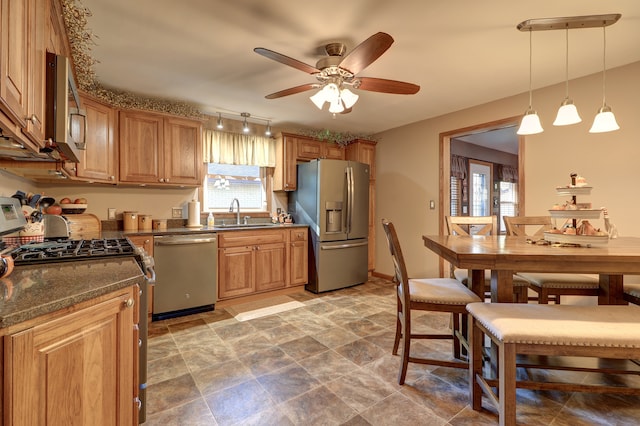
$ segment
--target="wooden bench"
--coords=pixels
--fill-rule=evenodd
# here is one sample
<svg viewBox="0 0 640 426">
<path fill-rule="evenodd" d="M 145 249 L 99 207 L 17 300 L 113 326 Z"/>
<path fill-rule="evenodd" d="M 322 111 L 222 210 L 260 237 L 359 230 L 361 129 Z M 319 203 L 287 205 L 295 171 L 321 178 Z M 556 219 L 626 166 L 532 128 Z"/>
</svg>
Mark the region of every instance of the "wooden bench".
<svg viewBox="0 0 640 426">
<path fill-rule="evenodd" d="M 631 360 L 640 359 L 640 309 L 635 306 L 608 305 L 586 306 L 499 303 L 474 303 L 467 305 L 470 321 L 471 364 L 470 369 L 470 395 L 473 410 L 481 410 L 483 391 L 498 409 L 500 425 L 516 425 L 516 388 L 578 392 L 613 393 L 640 395 L 640 389 L 632 387 L 549 382 L 516 381 L 516 356 L 533 356 L 590 357 L 620 360 Z M 497 348 L 498 356 L 497 378 L 483 376 L 483 344 L 485 335 L 489 337 Z M 640 374 L 637 369 L 626 373 Z M 607 373 L 604 369 L 597 368 L 594 370 Z M 497 386 L 498 394 L 493 391 Z"/>
</svg>

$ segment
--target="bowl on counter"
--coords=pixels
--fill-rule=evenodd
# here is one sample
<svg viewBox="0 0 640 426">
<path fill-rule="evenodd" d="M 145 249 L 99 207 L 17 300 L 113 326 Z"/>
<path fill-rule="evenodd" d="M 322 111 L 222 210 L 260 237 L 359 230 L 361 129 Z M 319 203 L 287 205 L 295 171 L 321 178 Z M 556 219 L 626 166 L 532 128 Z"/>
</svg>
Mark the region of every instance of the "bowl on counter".
<svg viewBox="0 0 640 426">
<path fill-rule="evenodd" d="M 62 214 L 80 214 L 84 213 L 88 206 L 87 204 L 59 204 L 62 209 Z"/>
</svg>

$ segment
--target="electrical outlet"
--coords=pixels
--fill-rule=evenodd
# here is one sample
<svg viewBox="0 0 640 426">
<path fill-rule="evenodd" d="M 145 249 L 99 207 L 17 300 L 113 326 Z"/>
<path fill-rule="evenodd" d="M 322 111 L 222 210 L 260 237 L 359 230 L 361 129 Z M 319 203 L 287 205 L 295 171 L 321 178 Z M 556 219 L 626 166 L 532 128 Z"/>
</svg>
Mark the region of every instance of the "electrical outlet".
<svg viewBox="0 0 640 426">
<path fill-rule="evenodd" d="M 172 210 L 172 218 L 182 218 L 182 208 L 178 207 L 173 207 Z"/>
</svg>

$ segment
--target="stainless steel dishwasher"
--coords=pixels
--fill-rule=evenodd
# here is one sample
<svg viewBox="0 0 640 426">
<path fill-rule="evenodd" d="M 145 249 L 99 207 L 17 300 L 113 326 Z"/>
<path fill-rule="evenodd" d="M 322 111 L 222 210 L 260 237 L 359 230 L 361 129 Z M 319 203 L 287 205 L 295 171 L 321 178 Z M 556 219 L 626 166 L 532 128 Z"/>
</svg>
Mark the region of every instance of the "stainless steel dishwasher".
<svg viewBox="0 0 640 426">
<path fill-rule="evenodd" d="M 195 313 L 213 310 L 217 297 L 217 236 L 214 232 L 182 235 L 163 235 L 154 237 L 154 257 L 156 276 L 156 281 L 154 289 L 152 320 L 160 320 Z"/>
</svg>

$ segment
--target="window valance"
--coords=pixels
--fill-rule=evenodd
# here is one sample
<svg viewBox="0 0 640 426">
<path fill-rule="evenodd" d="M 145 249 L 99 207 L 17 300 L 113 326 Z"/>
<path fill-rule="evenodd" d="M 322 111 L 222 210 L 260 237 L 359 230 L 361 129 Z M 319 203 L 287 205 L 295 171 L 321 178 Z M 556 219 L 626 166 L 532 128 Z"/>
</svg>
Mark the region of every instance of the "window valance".
<svg viewBox="0 0 640 426">
<path fill-rule="evenodd" d="M 203 130 L 203 156 L 204 162 L 214 163 L 244 165 L 253 165 L 263 167 L 275 167 L 276 163 L 276 143 L 274 139 L 256 135 L 249 135 L 226 132 L 215 131 L 210 129 Z"/>
<path fill-rule="evenodd" d="M 467 175 L 468 166 L 468 162 L 467 158 L 451 154 L 451 176 L 464 180 L 466 179 Z"/>
<path fill-rule="evenodd" d="M 501 181 L 510 182 L 514 183 L 518 181 L 518 168 L 513 166 L 505 165 L 501 165 L 499 168 L 499 176 Z"/>
</svg>

